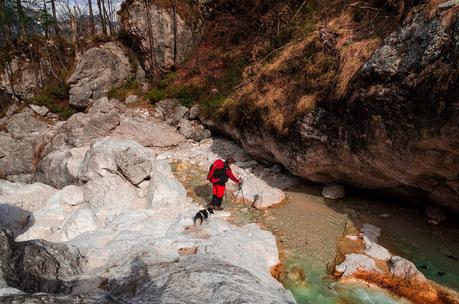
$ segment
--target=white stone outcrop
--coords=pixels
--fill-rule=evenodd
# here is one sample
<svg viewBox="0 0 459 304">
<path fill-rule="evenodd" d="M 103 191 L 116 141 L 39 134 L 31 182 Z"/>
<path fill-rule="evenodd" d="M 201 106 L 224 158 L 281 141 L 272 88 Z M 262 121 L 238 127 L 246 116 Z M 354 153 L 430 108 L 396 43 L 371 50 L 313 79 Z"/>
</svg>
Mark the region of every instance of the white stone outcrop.
<svg viewBox="0 0 459 304">
<path fill-rule="evenodd" d="M 260 209 L 264 209 L 269 207 L 273 205 L 281 203 L 285 198 L 285 193 L 281 190 L 270 186 L 266 182 L 252 174 L 250 174 L 244 178 L 241 190 L 234 192 L 234 196 L 235 195 L 242 199 L 242 195 L 243 197 L 247 201 L 251 203 L 256 208 Z"/>
<path fill-rule="evenodd" d="M 91 103 L 107 94 L 110 89 L 115 87 L 121 85 L 130 78 L 135 78 L 142 79 L 145 75 L 138 62 L 132 63 L 134 59 L 130 58 L 127 52 L 120 43 L 114 42 L 109 42 L 90 49 L 83 53 L 74 72 L 68 80 L 70 86 L 69 97 L 70 104 L 82 108 L 86 107 Z"/>
</svg>

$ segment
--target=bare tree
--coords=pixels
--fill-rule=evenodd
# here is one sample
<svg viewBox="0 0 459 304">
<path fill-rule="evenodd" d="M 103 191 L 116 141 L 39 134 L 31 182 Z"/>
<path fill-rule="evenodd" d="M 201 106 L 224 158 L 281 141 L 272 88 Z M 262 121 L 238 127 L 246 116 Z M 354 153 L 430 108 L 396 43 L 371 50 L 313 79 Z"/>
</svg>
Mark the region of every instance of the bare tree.
<svg viewBox="0 0 459 304">
<path fill-rule="evenodd" d="M 101 25 L 102 31 L 104 35 L 107 35 L 107 29 L 104 17 L 104 13 L 103 12 L 101 0 L 97 0 L 98 10 L 99 10 L 99 14 Z"/>
<path fill-rule="evenodd" d="M 78 55 L 79 51 L 79 46 L 78 31 L 77 18 L 77 14 L 76 7 L 74 7 L 73 13 L 70 17 L 71 26 L 72 34 L 72 42 L 75 50 L 75 54 Z"/>
<path fill-rule="evenodd" d="M 57 37 L 59 34 L 59 26 L 57 17 L 56 13 L 56 9 L 55 0 L 51 0 L 51 6 L 53 19 L 54 25 L 54 33 Z"/>
<path fill-rule="evenodd" d="M 91 36 L 94 36 L 95 34 L 95 28 L 93 12 L 92 5 L 92 0 L 88 0 L 89 14 L 89 18 L 90 26 Z"/>
<path fill-rule="evenodd" d="M 22 5 L 21 0 L 16 0 L 16 8 L 18 13 L 21 31 L 21 34 L 22 38 L 28 40 L 27 21 L 26 16 L 24 12 L 24 9 Z"/>
<path fill-rule="evenodd" d="M 100 0 L 102 5 L 104 18 L 105 22 L 108 23 L 109 36 L 110 35 L 112 34 L 112 28 L 111 21 L 108 15 L 105 3 L 105 0 Z"/>
<path fill-rule="evenodd" d="M 172 6 L 173 14 L 173 21 L 174 39 L 173 52 L 174 58 L 173 56 L 174 67 L 175 69 L 177 62 L 177 21 L 176 8 L 176 4 L 175 0 L 170 0 Z"/>
</svg>

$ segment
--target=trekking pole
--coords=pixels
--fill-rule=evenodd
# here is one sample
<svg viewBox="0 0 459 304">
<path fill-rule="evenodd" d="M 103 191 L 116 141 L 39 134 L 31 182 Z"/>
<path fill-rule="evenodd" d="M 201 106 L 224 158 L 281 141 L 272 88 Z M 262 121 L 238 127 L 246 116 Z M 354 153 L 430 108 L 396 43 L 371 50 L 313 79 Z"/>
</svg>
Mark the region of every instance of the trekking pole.
<svg viewBox="0 0 459 304">
<path fill-rule="evenodd" d="M 227 191 L 225 191 L 225 200 L 226 204 L 225 202 L 225 208 L 228 208 Z"/>
<path fill-rule="evenodd" d="M 243 193 L 243 189 L 242 189 L 243 187 L 244 179 L 241 179 L 241 181 L 239 191 L 241 193 L 244 205 L 245 208 L 246 205 L 245 198 Z"/>
</svg>

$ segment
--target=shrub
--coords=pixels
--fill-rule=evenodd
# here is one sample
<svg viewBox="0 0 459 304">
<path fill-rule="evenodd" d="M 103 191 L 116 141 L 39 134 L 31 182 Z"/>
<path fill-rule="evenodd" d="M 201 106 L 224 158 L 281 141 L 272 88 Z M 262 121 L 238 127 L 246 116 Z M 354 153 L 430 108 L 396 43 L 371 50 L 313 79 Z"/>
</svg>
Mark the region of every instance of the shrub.
<svg viewBox="0 0 459 304">
<path fill-rule="evenodd" d="M 67 119 L 75 113 L 75 111 L 66 101 L 62 101 L 56 100 L 47 95 L 46 96 L 43 92 L 42 94 L 35 96 L 30 102 L 41 106 L 45 106 L 52 112 L 57 114 L 61 117 L 65 119 Z"/>
<path fill-rule="evenodd" d="M 130 95 L 139 93 L 138 92 L 140 87 L 140 83 L 134 77 L 130 77 L 121 85 L 113 88 L 108 91 L 107 97 L 111 99 L 113 98 L 121 100 L 123 100 Z"/>
<path fill-rule="evenodd" d="M 167 89 L 167 93 L 168 97 L 174 97 L 180 100 L 181 103 L 185 106 L 190 106 L 199 101 L 201 97 L 203 94 L 203 89 L 199 87 L 195 86 L 172 86 Z"/>
<path fill-rule="evenodd" d="M 55 82 L 49 83 L 44 86 L 42 91 L 44 95 L 48 96 L 51 98 L 61 100 L 68 99 L 69 97 L 69 87 L 67 83 L 66 82 L 58 81 L 60 82 Z"/>
<path fill-rule="evenodd" d="M 164 89 L 154 88 L 149 91 L 149 92 L 145 94 L 144 98 L 150 102 L 153 103 L 155 103 L 159 101 L 164 99 L 166 96 Z"/>
</svg>

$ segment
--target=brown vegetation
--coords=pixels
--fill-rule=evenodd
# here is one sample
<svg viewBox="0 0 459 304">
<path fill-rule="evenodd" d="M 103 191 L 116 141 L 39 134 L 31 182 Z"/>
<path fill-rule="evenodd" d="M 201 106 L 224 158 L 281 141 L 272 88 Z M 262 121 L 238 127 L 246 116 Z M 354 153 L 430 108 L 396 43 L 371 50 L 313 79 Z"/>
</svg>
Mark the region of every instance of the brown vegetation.
<svg viewBox="0 0 459 304">
<path fill-rule="evenodd" d="M 191 86 L 220 95 L 219 102 L 208 113 L 237 125 L 245 121 L 260 120 L 270 129 L 285 135 L 294 122 L 305 113 L 312 110 L 317 103 L 338 102 L 349 94 L 349 83 L 365 61 L 369 58 L 381 43 L 383 38 L 395 28 L 398 22 L 415 3 L 408 1 L 359 1 L 351 3 L 340 0 L 328 0 L 326 1 L 286 1 L 281 3 L 273 1 L 261 2 L 241 1 L 232 12 L 221 8 L 219 14 L 208 22 L 203 40 L 198 47 L 196 54 L 178 69 L 174 82 L 177 86 Z M 229 68 L 230 64 L 241 59 L 245 60 L 241 80 L 232 83 L 232 89 L 219 92 L 218 82 Z M 250 10 L 249 16 L 244 14 Z"/>
</svg>

